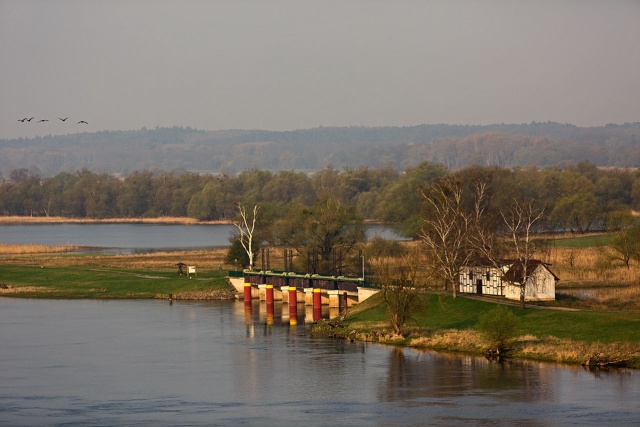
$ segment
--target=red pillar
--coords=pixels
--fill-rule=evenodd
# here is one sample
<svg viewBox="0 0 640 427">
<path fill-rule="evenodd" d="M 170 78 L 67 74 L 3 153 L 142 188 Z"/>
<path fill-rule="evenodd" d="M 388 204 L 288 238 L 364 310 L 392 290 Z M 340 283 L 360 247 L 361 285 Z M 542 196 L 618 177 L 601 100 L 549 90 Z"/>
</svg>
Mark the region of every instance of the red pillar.
<svg viewBox="0 0 640 427">
<path fill-rule="evenodd" d="M 294 326 L 297 325 L 297 290 L 295 286 L 289 286 L 289 309 L 290 325 Z"/>
<path fill-rule="evenodd" d="M 265 291 L 266 289 L 266 298 L 267 320 L 267 325 L 273 325 L 274 317 L 274 289 L 272 284 L 266 284 Z"/>
<path fill-rule="evenodd" d="M 266 289 L 266 303 L 269 304 L 273 304 L 274 302 L 274 288 L 272 284 L 266 284 L 265 291 Z"/>
<path fill-rule="evenodd" d="M 244 301 L 245 305 L 249 305 L 251 304 L 252 292 L 251 283 L 245 282 L 244 285 Z"/>
<path fill-rule="evenodd" d="M 316 321 L 322 318 L 322 310 L 321 289 L 319 288 L 313 288 L 313 320 Z"/>
</svg>

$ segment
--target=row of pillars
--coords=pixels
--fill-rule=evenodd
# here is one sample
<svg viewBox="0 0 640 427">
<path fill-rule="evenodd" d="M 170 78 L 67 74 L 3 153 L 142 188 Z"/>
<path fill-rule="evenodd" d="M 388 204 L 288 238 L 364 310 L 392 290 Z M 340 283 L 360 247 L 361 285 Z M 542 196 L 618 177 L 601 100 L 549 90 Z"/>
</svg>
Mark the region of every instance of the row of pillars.
<svg viewBox="0 0 640 427">
<path fill-rule="evenodd" d="M 284 286 L 281 288 L 282 296 L 282 300 L 288 303 L 289 309 L 289 313 L 290 325 L 294 326 L 297 325 L 297 315 L 298 291 L 295 286 Z M 316 321 L 322 319 L 322 289 L 318 288 L 312 288 L 312 299 L 311 304 L 307 304 L 313 306 L 313 320 Z M 270 284 L 264 285 L 265 295 L 265 300 L 267 308 L 267 323 L 270 318 L 273 322 L 274 310 L 274 286 Z M 251 302 L 253 298 L 253 291 L 252 284 L 245 282 L 243 299 L 245 304 L 245 308 L 251 307 Z M 347 292 L 344 292 L 340 295 L 339 291 L 331 291 L 334 295 L 338 297 L 338 302 L 337 306 L 344 311 L 348 306 Z M 309 302 L 307 297 L 306 303 Z"/>
</svg>

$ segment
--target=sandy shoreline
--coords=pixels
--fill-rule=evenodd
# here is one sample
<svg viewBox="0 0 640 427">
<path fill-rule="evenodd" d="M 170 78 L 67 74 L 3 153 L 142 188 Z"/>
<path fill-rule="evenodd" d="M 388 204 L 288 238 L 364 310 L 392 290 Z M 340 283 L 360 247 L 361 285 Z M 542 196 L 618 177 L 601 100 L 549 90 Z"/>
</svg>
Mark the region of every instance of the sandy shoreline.
<svg viewBox="0 0 640 427">
<path fill-rule="evenodd" d="M 0 224 L 13 224 L 36 223 L 121 223 L 134 224 L 138 223 L 157 224 L 203 225 L 232 224 L 232 221 L 199 221 L 193 218 L 187 217 L 169 217 L 147 218 L 116 218 L 94 219 L 78 218 L 56 217 L 10 216 L 0 216 Z"/>
</svg>

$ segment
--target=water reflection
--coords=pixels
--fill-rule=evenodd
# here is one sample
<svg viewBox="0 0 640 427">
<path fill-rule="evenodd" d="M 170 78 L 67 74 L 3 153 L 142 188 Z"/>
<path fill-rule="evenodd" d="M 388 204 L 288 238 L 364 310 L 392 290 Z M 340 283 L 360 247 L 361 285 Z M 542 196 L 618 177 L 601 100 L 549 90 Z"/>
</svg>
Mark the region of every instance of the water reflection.
<svg viewBox="0 0 640 427">
<path fill-rule="evenodd" d="M 475 356 L 456 355 L 441 353 L 409 351 L 395 348 L 389 354 L 389 369 L 387 382 L 381 389 L 381 399 L 403 401 L 419 401 L 425 398 L 441 399 L 483 395 L 489 393 L 500 399 L 505 399 L 514 402 L 552 401 L 555 394 L 550 386 L 553 382 L 547 377 L 552 374 L 550 370 L 541 369 L 522 362 L 497 362 Z"/>
<path fill-rule="evenodd" d="M 532 362 L 496 363 L 483 358 L 392 348 L 374 344 L 313 338 L 307 332 L 309 314 L 303 303 L 297 306 L 298 325 L 291 325 L 289 310 L 281 303 L 274 303 L 273 320 L 263 302 L 247 307 L 241 302 L 196 302 L 174 301 L 171 306 L 164 301 L 43 301 L 0 298 L 0 361 L 0 424 L 13 425 L 292 425 L 554 425 L 635 425 L 640 417 L 640 375 L 632 370 L 588 371 L 582 368 Z"/>
</svg>

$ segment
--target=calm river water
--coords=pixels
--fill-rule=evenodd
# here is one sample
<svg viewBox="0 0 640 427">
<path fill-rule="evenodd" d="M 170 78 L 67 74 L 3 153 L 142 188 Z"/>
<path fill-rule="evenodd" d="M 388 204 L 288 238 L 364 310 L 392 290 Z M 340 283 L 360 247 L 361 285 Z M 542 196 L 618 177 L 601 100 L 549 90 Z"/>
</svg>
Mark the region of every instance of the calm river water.
<svg viewBox="0 0 640 427">
<path fill-rule="evenodd" d="M 483 358 L 398 349 L 373 344 L 310 338 L 303 323 L 304 305 L 300 309 L 298 326 L 291 327 L 277 316 L 273 325 L 266 325 L 259 304 L 248 314 L 242 302 L 175 302 L 159 301 L 35 300 L 0 298 L 0 425 L 15 426 L 57 425 L 66 426 L 213 425 L 307 426 L 338 425 L 398 426 L 403 425 L 502 425 L 506 426 L 605 425 L 638 425 L 640 418 L 640 373 L 631 370 L 589 371 L 581 368 L 531 362 L 495 363 Z"/>
<path fill-rule="evenodd" d="M 234 229 L 233 225 L 224 224 L 206 225 L 139 224 L 110 224 L 106 223 L 90 224 L 82 224 L 66 223 L 48 224 L 0 224 L 0 242 L 9 243 L 38 243 L 52 245 L 63 245 L 68 243 L 78 246 L 87 246 L 101 252 L 136 253 L 160 250 L 183 249 L 203 249 L 229 246 L 229 237 Z M 394 233 L 382 225 L 369 225 L 367 231 L 368 237 L 381 236 L 389 239 L 400 238 Z"/>
</svg>

